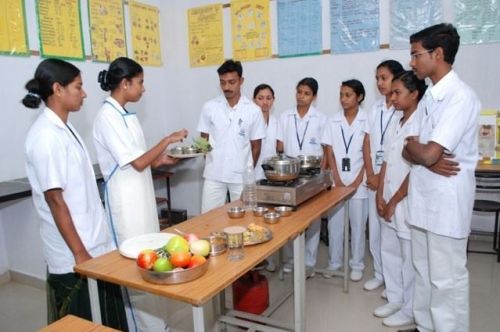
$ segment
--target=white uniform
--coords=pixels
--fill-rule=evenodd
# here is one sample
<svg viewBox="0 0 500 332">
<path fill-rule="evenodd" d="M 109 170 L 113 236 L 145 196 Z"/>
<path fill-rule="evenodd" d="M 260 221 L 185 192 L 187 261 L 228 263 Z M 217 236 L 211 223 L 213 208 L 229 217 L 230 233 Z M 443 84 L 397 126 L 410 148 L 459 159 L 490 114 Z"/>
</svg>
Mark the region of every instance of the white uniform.
<svg viewBox="0 0 500 332">
<path fill-rule="evenodd" d="M 420 331 L 469 331 L 469 288 L 468 271 L 466 267 L 466 248 L 470 227 L 475 191 L 475 180 L 474 175 L 478 157 L 478 126 L 480 103 L 476 95 L 458 76 L 454 71 L 450 71 L 439 82 L 428 89 L 422 101 L 424 109 L 420 130 L 419 141 L 424 144 L 430 141 L 436 142 L 449 152 L 455 154 L 455 160 L 459 163 L 460 171 L 456 176 L 448 177 L 441 176 L 420 165 L 413 165 L 410 174 L 409 199 L 412 240 L 413 260 L 416 271 L 414 308 L 415 320 Z"/>
<path fill-rule="evenodd" d="M 260 108 L 245 96 L 241 96 L 238 102 L 234 107 L 230 107 L 224 96 L 218 96 L 204 104 L 197 128 L 199 132 L 209 134 L 210 143 L 213 149 L 206 157 L 205 166 L 203 175 L 205 179 L 202 196 L 202 213 L 223 205 L 225 201 L 227 191 L 230 190 L 231 200 L 239 199 L 242 191 L 242 175 L 245 168 L 248 164 L 253 163 L 251 145 L 250 141 L 262 139 L 266 136 L 265 123 Z"/>
<path fill-rule="evenodd" d="M 85 144 L 76 131 L 69 122 L 65 125 L 63 121 L 49 108 L 45 108 L 30 129 L 25 143 L 26 163 L 26 169 L 32 190 L 32 195 L 35 208 L 41 220 L 40 227 L 41 238 L 44 244 L 44 255 L 48 265 L 49 273 L 56 274 L 74 273 L 75 258 L 59 232 L 43 193 L 51 189 L 60 188 L 65 202 L 70 212 L 75 227 L 88 253 L 93 257 L 101 255 L 114 249 L 111 237 L 107 227 L 104 212 L 96 184 L 95 176 Z"/>
<path fill-rule="evenodd" d="M 363 142 L 365 134 L 367 115 L 361 108 L 352 123 L 349 125 L 342 111 L 335 113 L 328 121 L 321 140 L 321 143 L 332 146 L 341 180 L 347 186 L 354 182 L 364 164 L 363 157 Z M 367 187 L 362 183 L 359 186 L 356 192 L 349 202 L 349 211 L 351 230 L 351 244 L 352 258 L 349 263 L 352 270 L 362 271 L 364 267 L 365 228 L 367 216 Z M 329 269 L 338 269 L 342 266 L 344 221 L 344 205 L 340 205 L 329 217 L 328 225 L 329 233 Z M 342 166 L 344 158 L 348 158 L 350 162 L 350 168 L 343 170 Z"/>
<path fill-rule="evenodd" d="M 401 311 L 408 317 L 413 317 L 413 297 L 415 274 L 411 257 L 411 238 L 408 220 L 408 210 L 407 197 L 405 197 L 396 206 L 391 222 L 386 222 L 382 217 L 381 232 L 381 255 L 388 302 L 402 305 Z M 417 109 L 403 124 L 397 122 L 394 136 L 386 142 L 384 160 L 386 164 L 383 197 L 387 203 L 399 189 L 411 170 L 411 164 L 402 157 L 404 142 L 406 137 L 418 135 L 421 110 Z"/>
<path fill-rule="evenodd" d="M 370 146 L 372 166 L 375 174 L 379 173 L 383 161 L 384 147 L 384 143 L 388 141 L 393 135 L 395 126 L 399 120 L 401 112 L 396 112 L 393 106 L 387 109 L 385 97 L 375 102 L 368 116 L 365 132 L 370 136 Z M 374 273 L 374 277 L 383 281 L 382 266 L 380 252 L 380 225 L 381 219 L 377 212 L 375 199 L 376 193 L 368 188 L 368 216 L 369 238 L 369 244 L 370 252 L 373 258 Z"/>
<path fill-rule="evenodd" d="M 257 180 L 261 179 L 265 179 L 265 175 L 263 170 L 261 166 L 265 159 L 276 155 L 276 143 L 277 127 L 278 123 L 276 117 L 273 115 L 269 115 L 269 120 L 267 126 L 266 133 L 266 137 L 262 139 L 261 147 L 261 151 L 258 162 L 255 168 L 256 178 Z"/>
<path fill-rule="evenodd" d="M 288 156 L 296 157 L 300 155 L 308 155 L 323 156 L 323 149 L 320 140 L 327 117 L 311 105 L 308 111 L 302 119 L 296 109 L 286 111 L 281 114 L 278 122 L 278 127 L 277 140 L 283 142 L 284 148 L 284 153 Z M 320 238 L 321 222 L 318 220 L 310 224 L 306 232 L 306 244 L 305 263 L 307 267 L 314 267 L 316 264 L 318 247 Z M 287 244 L 285 248 L 290 264 L 293 259 L 291 244 Z"/>
<path fill-rule="evenodd" d="M 108 97 L 104 103 L 94 121 L 93 135 L 99 164 L 105 180 L 105 202 L 109 223 L 117 246 L 130 237 L 153 232 L 159 232 L 159 225 L 150 166 L 140 172 L 135 170 L 130 163 L 145 153 L 147 150 L 142 128 L 135 113 L 128 113 L 113 97 Z M 126 306 L 127 316 L 130 330 L 149 331 L 164 331 L 166 323 L 160 316 L 160 299 L 154 296 L 129 289 L 124 291 L 124 299 L 129 298 L 131 304 Z"/>
</svg>

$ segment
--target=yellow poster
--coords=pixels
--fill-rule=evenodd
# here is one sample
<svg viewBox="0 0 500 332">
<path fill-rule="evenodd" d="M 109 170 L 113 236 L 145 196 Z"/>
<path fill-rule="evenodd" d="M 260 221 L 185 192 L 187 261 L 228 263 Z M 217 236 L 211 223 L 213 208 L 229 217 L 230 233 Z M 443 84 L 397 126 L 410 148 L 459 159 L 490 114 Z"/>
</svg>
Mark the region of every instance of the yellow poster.
<svg viewBox="0 0 500 332">
<path fill-rule="evenodd" d="M 91 44 L 93 60 L 100 62 L 110 62 L 119 57 L 127 56 L 126 41 L 124 23 L 123 5 L 121 0 L 88 0 Z"/>
<path fill-rule="evenodd" d="M 162 65 L 160 42 L 159 11 L 156 7 L 133 1 L 130 1 L 129 4 L 132 40 L 132 44 L 134 55 L 134 59 L 143 65 L 160 66 Z"/>
<path fill-rule="evenodd" d="M 29 53 L 26 29 L 26 22 L 24 6 L 24 2 L 21 0 L 0 0 L 0 54 L 19 55 L 28 55 Z"/>
<path fill-rule="evenodd" d="M 82 60 L 85 58 L 83 42 L 80 12 L 80 0 L 40 0 L 35 2 L 37 3 L 37 10 L 39 25 L 40 49 L 42 57 L 56 57 Z"/>
<path fill-rule="evenodd" d="M 231 5 L 232 39 L 233 51 L 233 57 L 238 60 L 256 60 L 268 58 L 272 55 L 271 46 L 269 7 L 269 0 L 232 0 Z"/>
<path fill-rule="evenodd" d="M 223 22 L 222 3 L 189 9 L 188 12 L 189 39 L 189 45 L 190 63 L 191 67 L 195 67 L 221 64 L 224 60 L 223 35 Z"/>
</svg>

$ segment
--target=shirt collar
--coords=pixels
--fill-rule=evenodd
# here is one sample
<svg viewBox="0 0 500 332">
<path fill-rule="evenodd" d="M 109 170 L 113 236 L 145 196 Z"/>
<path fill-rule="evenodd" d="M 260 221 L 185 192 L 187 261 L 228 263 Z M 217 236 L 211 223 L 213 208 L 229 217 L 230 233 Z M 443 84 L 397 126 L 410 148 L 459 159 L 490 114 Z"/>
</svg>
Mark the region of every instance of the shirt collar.
<svg viewBox="0 0 500 332">
<path fill-rule="evenodd" d="M 113 97 L 109 96 L 106 98 L 106 102 L 108 102 L 114 106 L 116 110 L 117 110 L 123 115 L 128 113 L 125 110 Z"/>
<path fill-rule="evenodd" d="M 300 118 L 300 117 L 296 107 L 295 110 L 293 113 L 298 119 L 302 120 L 306 120 L 312 118 L 318 117 L 318 112 L 316 108 L 312 105 L 311 105 L 308 110 L 308 111 L 303 118 Z"/>
<path fill-rule="evenodd" d="M 446 75 L 439 80 L 436 84 L 429 88 L 429 94 L 435 102 L 436 101 L 441 101 L 445 96 L 446 91 L 449 91 L 450 86 L 458 79 L 458 76 L 454 70 L 450 70 Z"/>
<path fill-rule="evenodd" d="M 48 107 L 45 107 L 43 111 L 44 116 L 45 116 L 53 123 L 57 126 L 61 128 L 66 128 L 66 125 L 58 115 Z M 68 123 L 69 125 L 69 120 Z"/>
</svg>

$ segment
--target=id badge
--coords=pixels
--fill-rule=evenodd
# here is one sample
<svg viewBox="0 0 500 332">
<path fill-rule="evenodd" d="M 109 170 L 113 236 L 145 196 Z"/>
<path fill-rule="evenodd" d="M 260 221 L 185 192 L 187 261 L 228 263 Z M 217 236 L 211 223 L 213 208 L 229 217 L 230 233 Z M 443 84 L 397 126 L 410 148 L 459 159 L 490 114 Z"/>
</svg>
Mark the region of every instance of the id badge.
<svg viewBox="0 0 500 332">
<path fill-rule="evenodd" d="M 351 169 L 351 165 L 350 158 L 342 158 L 342 171 L 345 172 L 350 172 Z"/>
<path fill-rule="evenodd" d="M 384 155 L 384 151 L 380 150 L 377 150 L 375 156 L 375 165 L 378 166 L 382 166 L 383 162 Z"/>
</svg>

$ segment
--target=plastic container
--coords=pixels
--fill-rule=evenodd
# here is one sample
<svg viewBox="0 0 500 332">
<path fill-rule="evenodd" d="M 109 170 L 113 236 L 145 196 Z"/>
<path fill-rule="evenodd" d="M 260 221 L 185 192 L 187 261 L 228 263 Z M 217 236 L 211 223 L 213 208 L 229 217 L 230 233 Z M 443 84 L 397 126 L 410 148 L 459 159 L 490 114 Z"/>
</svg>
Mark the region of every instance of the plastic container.
<svg viewBox="0 0 500 332">
<path fill-rule="evenodd" d="M 267 278 L 263 275 L 259 274 L 258 271 L 250 271 L 237 280 L 232 284 L 233 296 L 233 305 L 234 309 L 259 315 L 263 313 L 269 306 L 269 286 Z"/>
<path fill-rule="evenodd" d="M 243 207 L 248 211 L 253 211 L 253 209 L 257 207 L 257 192 L 255 179 L 254 168 L 252 164 L 248 164 L 243 174 L 243 190 L 242 195 Z"/>
</svg>

